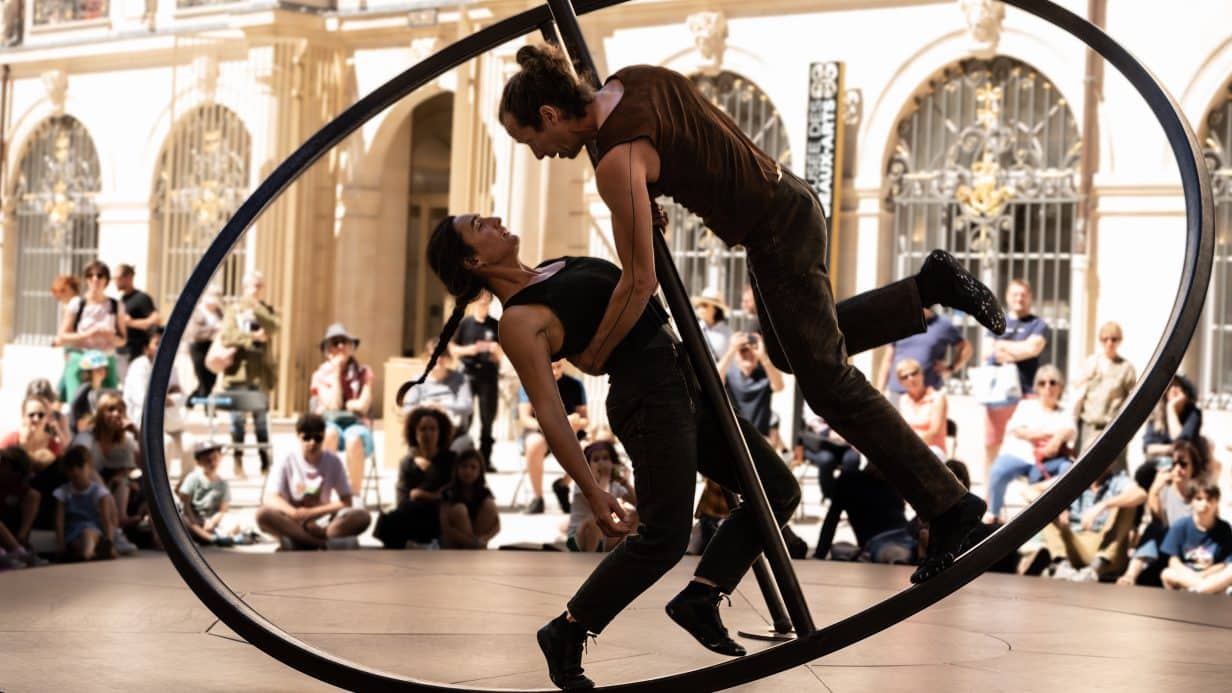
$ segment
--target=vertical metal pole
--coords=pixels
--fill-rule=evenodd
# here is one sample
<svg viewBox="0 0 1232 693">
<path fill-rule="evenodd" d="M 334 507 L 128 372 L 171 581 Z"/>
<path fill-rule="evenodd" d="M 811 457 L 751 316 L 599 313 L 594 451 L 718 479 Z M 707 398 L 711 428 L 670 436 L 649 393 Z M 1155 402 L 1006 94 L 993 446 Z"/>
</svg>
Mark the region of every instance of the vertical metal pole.
<svg viewBox="0 0 1232 693">
<path fill-rule="evenodd" d="M 751 456 L 712 357 L 695 318 L 692 306 L 662 233 L 654 233 L 656 273 L 704 394 L 714 407 L 720 427 L 735 455 L 736 470 L 743 490 L 743 497 L 762 535 L 765 555 L 784 598 L 785 605 L 797 634 L 805 636 L 816 630 L 796 576 L 790 562 L 782 535 L 774 518 L 763 487 L 751 460 Z M 595 87 L 599 87 L 597 71 L 581 32 L 571 0 L 546 0 L 565 48 L 575 65 L 588 72 Z M 597 151 L 594 141 L 586 146 L 592 162 L 597 165 Z"/>
</svg>

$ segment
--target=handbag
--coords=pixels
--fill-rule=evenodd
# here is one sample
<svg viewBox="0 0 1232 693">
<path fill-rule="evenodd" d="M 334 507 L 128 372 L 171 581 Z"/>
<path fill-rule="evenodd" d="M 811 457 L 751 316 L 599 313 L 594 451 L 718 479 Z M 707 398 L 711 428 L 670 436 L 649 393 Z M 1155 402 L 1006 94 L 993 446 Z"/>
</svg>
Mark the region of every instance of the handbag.
<svg viewBox="0 0 1232 693">
<path fill-rule="evenodd" d="M 969 368 L 968 373 L 971 386 L 971 394 L 976 401 L 987 406 L 1004 406 L 1016 403 L 1023 397 L 1018 368 L 1014 362 L 1005 364 L 980 366 Z"/>
<path fill-rule="evenodd" d="M 211 343 L 205 358 L 205 364 L 207 369 L 214 374 L 221 374 L 233 365 L 236 355 L 238 351 L 238 347 L 230 346 L 225 346 L 217 336 Z"/>
</svg>

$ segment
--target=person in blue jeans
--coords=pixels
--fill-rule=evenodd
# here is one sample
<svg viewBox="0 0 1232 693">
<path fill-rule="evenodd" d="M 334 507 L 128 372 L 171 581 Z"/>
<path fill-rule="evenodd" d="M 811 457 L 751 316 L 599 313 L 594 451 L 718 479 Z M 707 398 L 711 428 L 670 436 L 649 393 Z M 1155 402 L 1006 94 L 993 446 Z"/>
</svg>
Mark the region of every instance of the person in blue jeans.
<svg viewBox="0 0 1232 693">
<path fill-rule="evenodd" d="M 1061 474 L 1072 465 L 1072 444 L 1077 433 L 1073 414 L 1059 403 L 1064 386 L 1064 378 L 1060 370 L 1052 365 L 1044 365 L 1037 370 L 1034 382 L 1037 397 L 1021 401 L 1007 425 L 1007 434 L 993 463 L 988 480 L 988 511 L 993 521 L 1000 521 L 1007 487 L 1016 478 L 1026 476 L 1030 483 L 1036 483 Z"/>
</svg>

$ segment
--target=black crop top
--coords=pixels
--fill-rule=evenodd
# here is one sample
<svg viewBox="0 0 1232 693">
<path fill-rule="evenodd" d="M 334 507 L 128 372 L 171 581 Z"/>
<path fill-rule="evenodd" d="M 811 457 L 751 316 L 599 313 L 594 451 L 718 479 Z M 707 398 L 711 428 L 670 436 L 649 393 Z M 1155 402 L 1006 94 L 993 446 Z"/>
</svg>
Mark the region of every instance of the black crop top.
<svg viewBox="0 0 1232 693">
<path fill-rule="evenodd" d="M 563 260 L 566 265 L 549 278 L 525 287 L 509 298 L 504 304 L 505 308 L 517 305 L 545 305 L 556 315 L 565 330 L 561 350 L 552 356 L 553 361 L 581 353 L 593 338 L 621 275 L 620 269 L 611 262 L 595 258 L 568 256 L 544 261 L 538 268 Z M 669 316 L 657 296 L 652 296 L 644 311 L 627 335 L 611 353 L 608 360 L 609 365 L 637 351 L 658 334 Z"/>
</svg>

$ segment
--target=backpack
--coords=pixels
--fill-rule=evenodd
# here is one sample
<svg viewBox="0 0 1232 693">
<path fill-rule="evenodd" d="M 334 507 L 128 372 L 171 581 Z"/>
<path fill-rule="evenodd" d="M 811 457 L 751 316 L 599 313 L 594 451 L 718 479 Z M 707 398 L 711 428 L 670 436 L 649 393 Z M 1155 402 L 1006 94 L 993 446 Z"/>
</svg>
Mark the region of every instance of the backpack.
<svg viewBox="0 0 1232 693">
<path fill-rule="evenodd" d="M 115 331 L 117 335 L 121 335 L 118 323 L 118 300 L 109 296 L 107 298 L 109 310 L 109 314 L 117 317 L 114 323 L 115 327 Z M 74 331 L 77 330 L 87 302 L 84 296 L 78 296 L 79 304 L 75 314 L 74 325 Z"/>
</svg>

